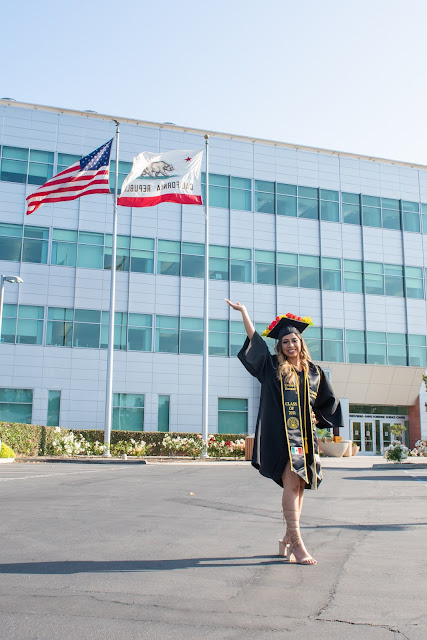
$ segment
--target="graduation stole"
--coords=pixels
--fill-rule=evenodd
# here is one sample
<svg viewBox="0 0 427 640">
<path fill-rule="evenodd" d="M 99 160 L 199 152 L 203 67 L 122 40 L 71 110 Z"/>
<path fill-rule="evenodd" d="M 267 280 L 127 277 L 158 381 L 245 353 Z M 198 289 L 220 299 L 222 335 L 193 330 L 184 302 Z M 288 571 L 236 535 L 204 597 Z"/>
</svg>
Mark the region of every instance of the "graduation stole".
<svg viewBox="0 0 427 640">
<path fill-rule="evenodd" d="M 285 429 L 288 445 L 291 470 L 298 474 L 310 488 L 316 489 L 322 478 L 317 439 L 314 435 L 315 426 L 312 421 L 310 398 L 316 399 L 321 376 L 316 367 L 314 371 L 310 366 L 308 374 L 304 371 L 303 408 L 300 403 L 299 380 L 295 370 L 293 383 L 283 382 L 283 375 L 280 380 L 282 403 Z"/>
</svg>

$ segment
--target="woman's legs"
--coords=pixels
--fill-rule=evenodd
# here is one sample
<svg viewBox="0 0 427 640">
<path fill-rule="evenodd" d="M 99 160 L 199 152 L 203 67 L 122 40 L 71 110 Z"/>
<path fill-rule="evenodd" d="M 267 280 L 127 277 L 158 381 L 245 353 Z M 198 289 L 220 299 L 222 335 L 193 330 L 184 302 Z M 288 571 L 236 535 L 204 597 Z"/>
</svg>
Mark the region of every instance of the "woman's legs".
<svg viewBox="0 0 427 640">
<path fill-rule="evenodd" d="M 283 486 L 282 506 L 283 510 L 283 514 L 287 525 L 287 529 L 284 541 L 291 545 L 291 549 L 297 561 L 304 564 L 315 564 L 316 562 L 308 553 L 302 540 L 299 525 L 303 501 L 304 486 L 304 482 L 297 474 L 291 471 L 289 461 L 282 476 Z"/>
</svg>

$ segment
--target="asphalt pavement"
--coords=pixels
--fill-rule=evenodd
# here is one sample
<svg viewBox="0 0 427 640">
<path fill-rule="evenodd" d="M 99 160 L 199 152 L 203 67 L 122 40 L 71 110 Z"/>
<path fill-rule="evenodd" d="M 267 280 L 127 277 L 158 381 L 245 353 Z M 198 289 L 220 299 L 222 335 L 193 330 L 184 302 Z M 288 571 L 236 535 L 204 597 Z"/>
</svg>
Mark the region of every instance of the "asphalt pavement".
<svg viewBox="0 0 427 640">
<path fill-rule="evenodd" d="M 148 463 L 144 465 L 17 463 L 0 466 L 0 640 L 265 640 L 383 640 L 390 639 L 425 640 L 427 636 L 426 508 L 427 472 L 421 466 L 375 468 L 374 462 L 358 458 L 324 460 L 324 480 L 318 492 L 306 491 L 301 530 L 307 547 L 319 563 L 313 567 L 288 564 L 276 555 L 278 538 L 283 535 L 280 488 L 244 462 Z"/>
</svg>

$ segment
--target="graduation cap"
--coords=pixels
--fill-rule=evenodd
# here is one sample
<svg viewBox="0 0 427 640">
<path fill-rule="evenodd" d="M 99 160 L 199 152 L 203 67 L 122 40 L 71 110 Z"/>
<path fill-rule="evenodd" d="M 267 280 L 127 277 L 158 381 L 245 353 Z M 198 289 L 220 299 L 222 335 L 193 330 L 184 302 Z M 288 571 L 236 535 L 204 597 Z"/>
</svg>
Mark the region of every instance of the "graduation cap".
<svg viewBox="0 0 427 640">
<path fill-rule="evenodd" d="M 309 326 L 314 326 L 311 317 L 302 317 L 289 313 L 288 314 L 277 317 L 267 328 L 261 335 L 271 338 L 278 339 L 292 332 L 292 328 L 297 329 L 296 333 L 301 333 Z"/>
</svg>

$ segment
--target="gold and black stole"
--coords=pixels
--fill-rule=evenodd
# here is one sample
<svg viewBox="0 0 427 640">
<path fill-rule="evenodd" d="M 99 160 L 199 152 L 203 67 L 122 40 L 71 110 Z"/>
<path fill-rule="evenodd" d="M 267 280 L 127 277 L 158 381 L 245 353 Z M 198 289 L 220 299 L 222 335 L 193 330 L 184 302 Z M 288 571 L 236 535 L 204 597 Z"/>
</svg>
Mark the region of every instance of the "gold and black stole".
<svg viewBox="0 0 427 640">
<path fill-rule="evenodd" d="M 317 439 L 314 435 L 315 427 L 312 417 L 310 398 L 316 399 L 320 378 L 317 368 L 313 370 L 310 366 L 308 373 L 304 370 L 303 394 L 300 394 L 300 382 L 295 369 L 292 383 L 284 382 L 281 376 L 281 392 L 285 431 L 287 438 L 291 470 L 298 474 L 310 488 L 317 489 L 317 485 L 322 480 L 322 475 L 318 450 Z M 300 399 L 302 395 L 303 405 L 302 407 Z"/>
</svg>

